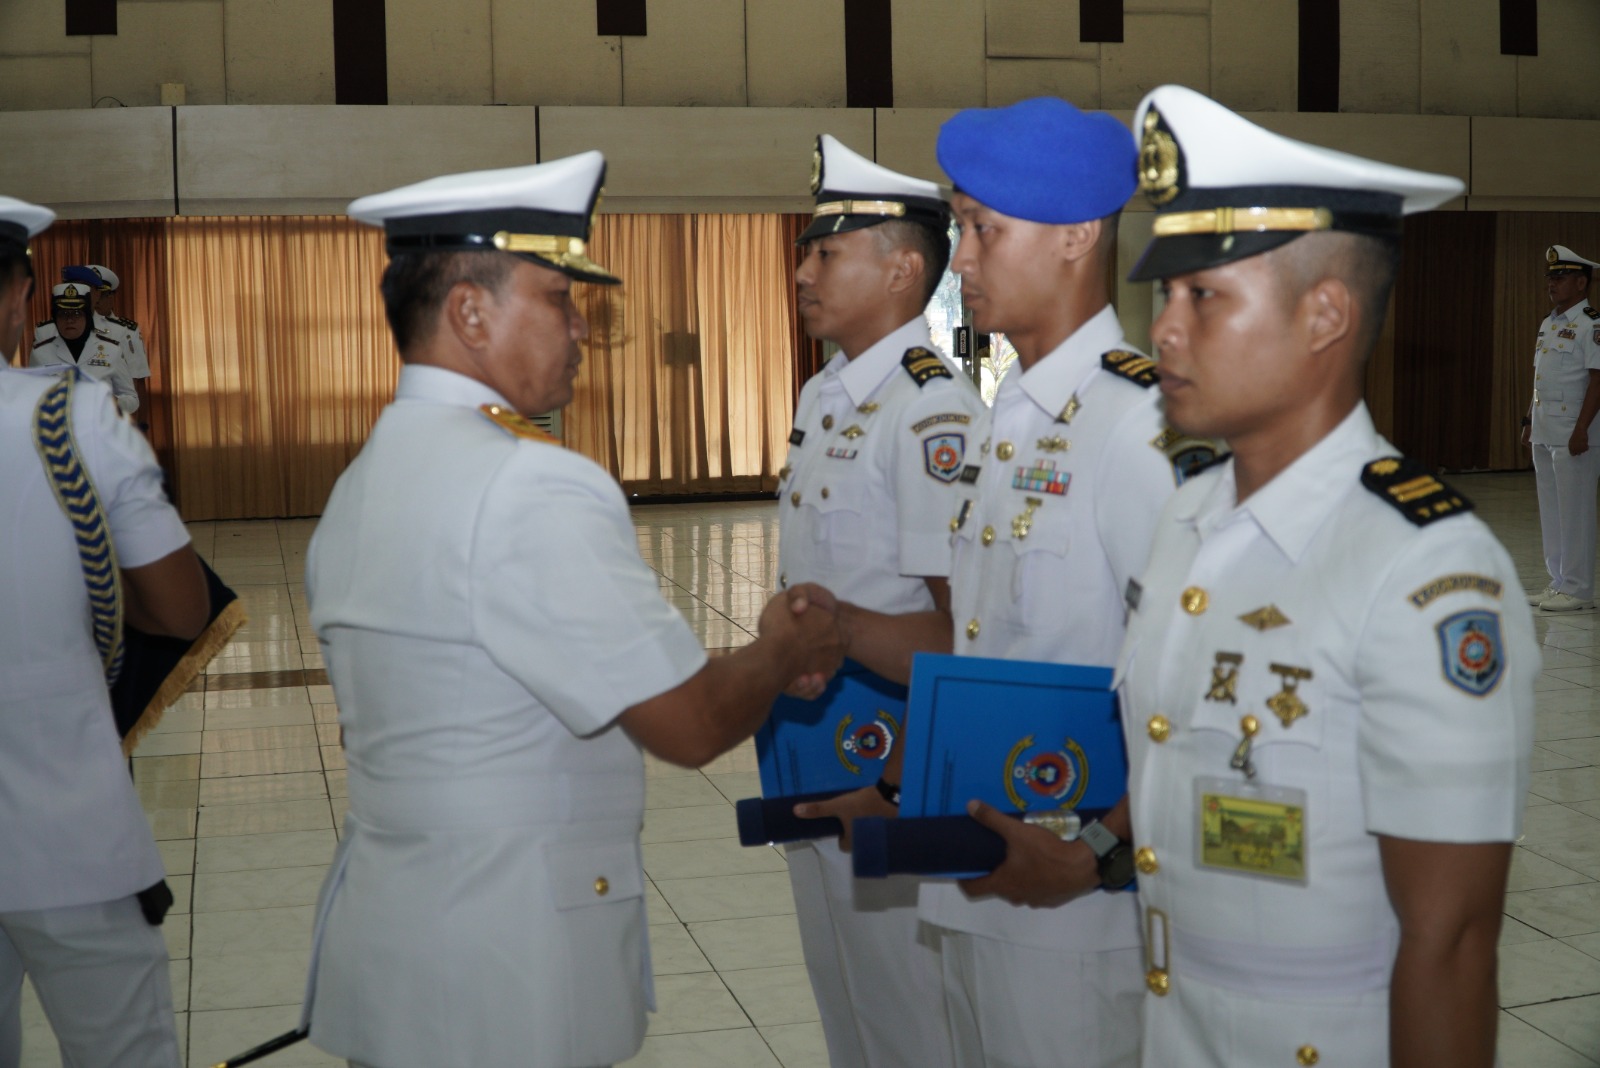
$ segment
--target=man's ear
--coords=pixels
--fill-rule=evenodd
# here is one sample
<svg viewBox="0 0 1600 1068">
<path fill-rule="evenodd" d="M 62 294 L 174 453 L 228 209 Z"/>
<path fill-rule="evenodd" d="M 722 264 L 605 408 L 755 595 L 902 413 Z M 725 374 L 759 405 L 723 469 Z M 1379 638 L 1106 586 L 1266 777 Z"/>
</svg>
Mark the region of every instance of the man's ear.
<svg viewBox="0 0 1600 1068">
<path fill-rule="evenodd" d="M 1301 313 L 1306 316 L 1306 335 L 1312 355 L 1318 355 L 1337 343 L 1353 335 L 1360 317 L 1364 312 L 1343 280 L 1327 276 L 1305 292 L 1300 303 Z"/>
<path fill-rule="evenodd" d="M 488 290 L 470 281 L 458 281 L 448 291 L 440 309 L 438 328 L 450 331 L 464 348 L 475 350 L 485 347 L 489 337 L 491 312 Z"/>
<path fill-rule="evenodd" d="M 1065 260 L 1075 261 L 1094 254 L 1098 246 L 1103 220 L 1093 219 L 1083 222 L 1063 225 L 1059 227 L 1059 239 L 1058 246 Z"/>
<path fill-rule="evenodd" d="M 919 292 L 926 265 L 926 260 L 921 252 L 908 247 L 902 247 L 894 250 L 890 255 L 892 265 L 888 281 L 888 292 L 897 295 L 915 287 Z"/>
</svg>

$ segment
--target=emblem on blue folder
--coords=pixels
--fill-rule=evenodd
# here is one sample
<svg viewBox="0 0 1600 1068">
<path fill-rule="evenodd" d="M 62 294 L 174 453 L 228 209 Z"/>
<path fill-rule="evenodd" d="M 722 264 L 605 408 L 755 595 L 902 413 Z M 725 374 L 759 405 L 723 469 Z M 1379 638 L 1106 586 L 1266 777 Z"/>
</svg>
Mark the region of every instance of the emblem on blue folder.
<svg viewBox="0 0 1600 1068">
<path fill-rule="evenodd" d="M 1036 745 L 1034 735 L 1028 735 L 1016 743 L 1008 754 L 1004 776 L 1006 794 L 1019 811 L 1039 806 L 1073 808 L 1080 801 L 1088 785 L 1088 759 L 1082 747 L 1071 737 L 1065 738 L 1060 749 L 1050 749 Z"/>
<path fill-rule="evenodd" d="M 851 775 L 861 775 L 861 764 L 852 761 L 885 761 L 892 751 L 900 730 L 898 722 L 887 712 L 879 709 L 872 720 L 856 724 L 852 715 L 847 714 L 840 720 L 835 736 L 836 757 Z"/>
<path fill-rule="evenodd" d="M 1476 609 L 1453 614 L 1438 625 L 1445 677 L 1454 686 L 1474 696 L 1484 696 L 1494 689 L 1503 674 L 1504 662 L 1498 612 Z"/>
</svg>

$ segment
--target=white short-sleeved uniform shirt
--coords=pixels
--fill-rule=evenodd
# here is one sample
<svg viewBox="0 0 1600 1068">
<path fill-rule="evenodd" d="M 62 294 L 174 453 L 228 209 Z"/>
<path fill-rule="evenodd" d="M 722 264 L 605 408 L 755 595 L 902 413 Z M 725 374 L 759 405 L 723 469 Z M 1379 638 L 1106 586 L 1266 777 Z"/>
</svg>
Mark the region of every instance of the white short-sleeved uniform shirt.
<svg viewBox="0 0 1600 1068">
<path fill-rule="evenodd" d="M 106 316 L 96 312 L 93 317 L 93 328 L 97 331 L 116 338 L 122 347 L 124 360 L 128 367 L 131 377 L 136 380 L 151 377 L 146 348 L 140 329 L 135 321 L 115 316 Z M 36 326 L 34 345 L 42 343 L 59 334 L 53 320 L 46 320 Z"/>
<path fill-rule="evenodd" d="M 1322 1064 L 1388 1064 L 1387 989 L 1399 928 L 1385 891 L 1376 835 L 1444 842 L 1509 842 L 1519 835 L 1532 735 L 1532 686 L 1541 664 L 1516 571 L 1501 545 L 1454 492 L 1394 453 L 1360 405 L 1331 434 L 1240 505 L 1229 462 L 1186 482 L 1162 517 L 1149 567 L 1141 578 L 1117 675 L 1129 755 L 1132 816 L 1140 856 L 1139 895 L 1150 931 L 1150 967 L 1165 972 L 1167 995 L 1147 997 L 1144 1064 L 1245 1068 L 1292 1063 L 1303 1045 L 1318 1049 Z M 1256 777 L 1234 766 L 1249 716 L 1257 729 L 1246 755 Z"/>
<path fill-rule="evenodd" d="M 73 528 L 57 501 L 34 444 L 34 408 L 59 374 L 0 368 L 0 453 L 9 458 L 0 468 L 0 523 L 8 548 L 0 562 L 0 777 L 0 912 L 83 905 L 125 897 L 159 882 L 165 871 L 121 754 L 99 653 L 92 635 L 90 610 Z M 188 532 L 163 494 L 160 470 L 143 436 L 118 414 L 107 387 L 80 376 L 72 404 L 72 425 L 77 454 L 95 487 L 122 568 L 148 565 L 189 543 Z"/>
<path fill-rule="evenodd" d="M 787 460 L 779 476 L 780 586 L 813 581 L 866 608 L 895 615 L 933 607 L 923 576 L 945 577 L 950 572 L 949 521 L 959 504 L 957 481 L 984 404 L 969 379 L 934 350 L 925 321 L 919 315 L 851 360 L 840 353 L 802 388 Z"/>
<path fill-rule="evenodd" d="M 139 404 L 132 377 L 121 342 L 116 336 L 96 329 L 92 331 L 77 359 L 51 323 L 50 331 L 41 341 L 37 337 L 29 358 L 29 366 L 34 368 L 59 366 L 76 367 L 91 377 L 106 382 L 114 392 L 118 407 L 126 414 L 138 410 Z"/>
<path fill-rule="evenodd" d="M 349 768 L 350 808 L 340 852 L 323 888 L 309 1006 L 315 1044 L 337 1055 L 394 1068 L 448 1064 L 589 1065 L 626 1061 L 641 1045 L 651 993 L 639 843 L 644 787 L 641 752 L 615 721 L 621 711 L 684 682 L 705 664 L 705 655 L 683 618 L 659 596 L 657 576 L 642 562 L 621 488 L 599 466 L 559 445 L 514 434 L 478 408 L 508 403 L 485 385 L 442 369 L 407 365 L 365 448 L 338 481 L 308 551 L 307 594 L 339 707 Z"/>
<path fill-rule="evenodd" d="M 1553 312 L 1542 322 L 1536 339 L 1534 395 L 1531 410 L 1532 422 L 1531 437 L 1532 443 L 1565 448 L 1575 427 L 1588 385 L 1590 371 L 1600 371 L 1600 312 L 1585 299 L 1563 312 Z"/>
<path fill-rule="evenodd" d="M 957 510 L 951 581 L 956 654 L 1111 667 L 1121 642 L 1125 616 L 1122 595 L 1128 579 L 1143 568 L 1161 507 L 1177 486 L 1156 390 L 1103 368 L 1105 353 L 1130 352 L 1113 311 L 1108 306 L 1024 374 L 1016 367 L 1002 380 L 992 410 L 977 431 L 978 447 L 968 458 L 962 479 L 963 501 Z M 1095 952 L 1139 945 L 1133 895 L 1096 892 L 1054 910 L 1019 909 L 996 899 L 970 902 L 955 885 L 929 883 L 921 891 L 922 916 L 940 926 L 1040 948 Z"/>
</svg>

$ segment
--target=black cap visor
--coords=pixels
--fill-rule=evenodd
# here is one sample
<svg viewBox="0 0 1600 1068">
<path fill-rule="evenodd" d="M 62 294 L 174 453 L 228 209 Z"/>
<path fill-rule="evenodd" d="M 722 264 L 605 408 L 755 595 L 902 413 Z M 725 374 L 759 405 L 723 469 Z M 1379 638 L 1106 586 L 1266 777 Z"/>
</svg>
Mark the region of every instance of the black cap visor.
<svg viewBox="0 0 1600 1068">
<path fill-rule="evenodd" d="M 1263 253 L 1282 246 L 1305 234 L 1302 230 L 1276 232 L 1247 232 L 1221 235 L 1213 234 L 1182 235 L 1154 238 L 1128 276 L 1128 281 L 1135 282 L 1153 281 L 1219 266 Z"/>
</svg>

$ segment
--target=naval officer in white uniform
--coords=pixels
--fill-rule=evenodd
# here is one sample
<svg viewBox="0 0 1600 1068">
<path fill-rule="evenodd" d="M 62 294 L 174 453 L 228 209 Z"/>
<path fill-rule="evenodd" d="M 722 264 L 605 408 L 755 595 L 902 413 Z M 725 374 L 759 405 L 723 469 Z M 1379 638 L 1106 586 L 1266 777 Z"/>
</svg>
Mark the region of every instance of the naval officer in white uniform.
<svg viewBox="0 0 1600 1068">
<path fill-rule="evenodd" d="M 161 473 L 145 440 L 117 411 L 108 388 L 74 370 L 43 372 L 0 368 L 0 530 L 8 531 L 8 550 L 0 560 L 0 851 L 0 1066 L 20 1063 L 22 979 L 29 976 L 60 1044 L 62 1063 L 79 1068 L 176 1068 L 180 1064 L 166 946 L 158 926 L 170 902 L 161 859 L 121 753 L 107 688 L 123 620 L 150 633 L 193 638 L 206 626 L 208 603 L 205 582 L 187 532 L 161 490 Z M 54 218 L 50 210 L 0 196 L 0 351 L 13 352 L 20 341 L 33 282 L 26 244 Z"/>
<path fill-rule="evenodd" d="M 76 367 L 91 377 L 106 382 L 111 388 L 121 411 L 128 415 L 138 410 L 139 401 L 120 341 L 112 334 L 93 329 L 89 307 L 94 290 L 79 282 L 64 282 L 52 288 L 52 321 L 48 330 L 42 330 L 37 334 L 29 358 L 29 367 Z"/>
<path fill-rule="evenodd" d="M 840 351 L 800 392 L 789 453 L 779 481 L 780 583 L 815 582 L 879 613 L 949 611 L 949 517 L 959 508 L 958 478 L 984 405 L 969 379 L 938 352 L 923 313 L 949 262 L 949 211 L 937 184 L 895 173 L 853 152 L 829 134 L 820 136 L 813 160 L 814 221 L 799 238 L 802 259 L 796 271 L 797 305 L 809 335 L 838 344 Z M 918 879 L 855 880 L 849 854 L 831 839 L 786 846 L 804 952 L 833 1068 L 910 1065 L 937 1068 L 952 1064 L 936 939 L 917 918 Z"/>
<path fill-rule="evenodd" d="M 353 202 L 351 217 L 385 227 L 390 258 L 381 287 L 403 365 L 394 402 L 383 411 L 366 446 L 337 483 L 307 553 L 307 598 L 338 702 L 349 768 L 350 811 L 319 905 L 306 1009 L 313 1044 L 356 1063 L 384 1068 L 583 1068 L 625 1060 L 638 1051 L 653 1002 L 639 840 L 645 789 L 641 752 L 696 767 L 752 734 L 785 684 L 839 664 L 834 617 L 793 588 L 766 606 L 754 644 L 709 661 L 682 617 L 658 595 L 658 578 L 641 560 L 621 488 L 598 466 L 555 442 L 525 418 L 569 403 L 588 327 L 571 299 L 572 282 L 617 283 L 585 254 L 605 161 L 592 152 L 536 166 L 445 176 Z"/>
<path fill-rule="evenodd" d="M 1496 1052 L 1496 949 L 1511 854 L 1528 788 L 1537 648 L 1512 561 L 1463 497 L 1380 437 L 1362 400 L 1365 361 L 1380 330 L 1398 262 L 1402 215 L 1434 208 L 1462 192 L 1460 180 L 1381 164 L 1279 137 L 1181 86 L 1155 89 L 1137 109 L 1142 189 L 1157 209 L 1153 239 L 1131 278 L 1160 281 L 1168 300 L 1153 329 L 1168 420 L 1189 432 L 1225 438 L 1232 458 L 1185 483 L 1163 513 L 1150 564 L 1129 596 L 1132 617 L 1118 667 L 1147 961 L 1143 1062 L 1146 1068 L 1275 1068 L 1294 1065 L 1489 1068 Z"/>
<path fill-rule="evenodd" d="M 841 610 L 850 655 L 890 677 L 906 673 L 915 650 L 1111 667 L 1121 640 L 1125 582 L 1144 565 L 1158 514 L 1183 473 L 1175 466 L 1210 448 L 1166 433 L 1149 360 L 1129 345 L 1106 297 L 1105 272 L 1115 257 L 1117 216 L 1134 187 L 1135 146 L 1127 128 L 1108 115 L 1084 113 L 1062 100 L 1041 98 L 1002 109 L 961 111 L 939 134 L 937 158 L 958 189 L 951 202 L 962 233 L 952 262 L 979 330 L 1004 332 L 1018 350 L 1018 364 L 1001 382 L 992 410 L 976 428 L 960 482 L 963 501 L 948 525 L 953 532 L 952 616 L 923 613 L 890 618 L 849 603 Z M 958 1066 L 969 1068 L 1123 1068 L 1136 1062 L 1141 982 L 1137 913 L 1132 894 L 1116 892 L 1133 878 L 1126 807 L 1119 807 L 1072 844 L 984 809 L 987 817 L 1045 839 L 1061 850 L 1078 899 L 1037 900 L 1025 908 L 996 898 L 1014 877 L 1008 870 L 966 885 L 925 883 L 920 914 L 941 933 L 945 994 Z M 892 815 L 869 790 L 806 809 L 809 814 Z"/>
<path fill-rule="evenodd" d="M 1600 442 L 1590 442 L 1600 414 L 1600 311 L 1589 300 L 1595 263 L 1558 244 L 1546 251 L 1546 286 L 1553 309 L 1541 324 L 1536 340 L 1534 392 L 1523 432 L 1523 443 L 1531 445 L 1538 493 L 1543 549 L 1550 580 L 1546 589 L 1529 597 L 1529 603 L 1550 612 L 1585 611 L 1594 606 L 1596 539 L 1596 493 L 1600 480 Z"/>
</svg>

